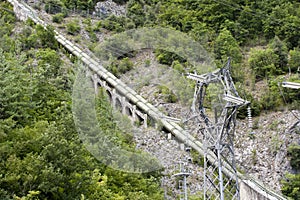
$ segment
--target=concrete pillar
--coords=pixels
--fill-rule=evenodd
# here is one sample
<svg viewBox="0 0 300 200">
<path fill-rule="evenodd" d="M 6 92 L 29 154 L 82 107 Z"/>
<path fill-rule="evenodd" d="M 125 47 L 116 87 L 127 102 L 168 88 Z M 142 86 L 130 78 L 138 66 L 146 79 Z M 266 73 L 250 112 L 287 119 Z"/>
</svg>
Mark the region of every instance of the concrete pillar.
<svg viewBox="0 0 300 200">
<path fill-rule="evenodd" d="M 133 105 L 132 111 L 132 115 L 133 121 L 136 121 L 137 120 L 136 111 L 136 105 Z"/>
<path fill-rule="evenodd" d="M 180 150 L 184 151 L 185 150 L 185 146 L 184 143 L 180 143 Z"/>
<path fill-rule="evenodd" d="M 148 118 L 147 114 L 144 114 L 144 128 L 147 128 L 147 118 Z"/>
<path fill-rule="evenodd" d="M 116 108 L 116 90 L 114 89 L 113 88 L 111 93 L 112 97 L 112 107 L 115 108 Z"/>
<path fill-rule="evenodd" d="M 106 92 L 107 88 L 107 86 L 106 88 L 107 84 L 106 81 L 101 81 L 101 85 Z"/>
<path fill-rule="evenodd" d="M 121 97 L 121 108 L 122 106 L 121 110 L 122 108 L 122 114 L 125 115 L 126 115 L 126 99 L 123 95 L 123 97 Z"/>
<path fill-rule="evenodd" d="M 95 95 L 98 96 L 98 84 L 97 77 L 98 79 L 97 74 L 94 74 L 92 78 L 94 83 L 94 85 Z"/>
</svg>

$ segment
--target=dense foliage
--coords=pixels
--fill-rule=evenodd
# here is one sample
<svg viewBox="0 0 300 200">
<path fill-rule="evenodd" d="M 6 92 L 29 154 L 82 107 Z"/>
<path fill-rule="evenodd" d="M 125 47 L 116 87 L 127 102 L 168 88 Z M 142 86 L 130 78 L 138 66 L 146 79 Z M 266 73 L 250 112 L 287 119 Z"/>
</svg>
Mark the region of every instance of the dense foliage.
<svg viewBox="0 0 300 200">
<path fill-rule="evenodd" d="M 46 43 L 52 41 L 54 35 L 50 28 L 46 30 L 29 22 L 27 26 L 16 21 L 12 13 L 1 10 L 0 71 L 0 155 L 0 199 L 6 200 L 13 199 L 27 200 L 32 199 L 63 199 L 67 200 L 82 199 L 117 199 L 121 200 L 128 199 L 163 199 L 159 185 L 159 173 L 137 174 L 130 174 L 114 170 L 103 165 L 90 154 L 80 142 L 73 120 L 71 109 L 71 93 L 73 76 L 72 63 L 67 63 L 61 58 L 65 56 L 55 43 Z M 107 115 L 111 114 L 109 106 L 105 106 Z M 2 2 L 0 6 L 12 9 L 7 4 Z M 19 33 L 13 32 L 14 27 L 18 27 Z M 106 125 L 106 131 L 116 131 L 111 129 Z M 102 120 L 102 124 L 111 123 Z M 108 115 L 103 118 L 112 119 Z M 126 143 L 130 140 L 121 139 Z"/>
<path fill-rule="evenodd" d="M 89 154 L 80 143 L 75 129 L 70 109 L 70 93 L 72 85 L 73 73 L 69 65 L 62 60 L 63 54 L 54 38 L 53 28 L 49 27 L 46 31 L 40 26 L 36 26 L 30 21 L 15 33 L 16 20 L 7 3 L 1 3 L 0 14 L 0 59 L 1 73 L 0 89 L 0 199 L 46 199 L 160 199 L 161 195 L 158 187 L 157 176 L 153 174 L 142 176 L 117 172 L 102 165 Z M 232 57 L 232 71 L 236 85 L 248 86 L 248 88 L 238 88 L 241 95 L 252 101 L 253 116 L 258 115 L 263 110 L 276 110 L 288 105 L 291 109 L 299 109 L 300 91 L 280 88 L 281 81 L 299 81 L 300 63 L 300 36 L 299 32 L 300 22 L 300 2 L 295 0 L 268 0 L 264 1 L 244 0 L 221 1 L 200 0 L 113 0 L 121 4 L 127 3 L 126 17 L 109 16 L 93 24 L 87 19 L 84 24 L 92 42 L 98 42 L 95 32 L 106 30 L 115 33 L 134 28 L 158 26 L 170 27 L 186 33 L 202 44 L 214 57 L 218 66 L 223 66 L 228 57 Z M 69 13 L 75 10 L 92 11 L 97 0 L 44 0 L 44 10 L 53 15 L 53 22 L 62 24 Z M 178 55 L 162 50 L 156 50 L 155 55 L 160 63 L 168 65 L 181 72 L 185 72 L 188 65 L 185 60 Z M 284 194 L 295 199 L 300 199 L 299 174 L 294 175 L 288 174 L 282 188 Z M 124 55 L 117 60 L 113 60 L 110 70 L 118 76 L 133 68 L 131 61 Z M 81 28 L 77 20 L 67 22 L 66 26 L 67 33 L 73 36 L 79 35 Z M 168 102 L 175 102 L 179 99 L 172 91 L 160 85 L 159 91 Z M 292 165 L 297 171 L 299 150 L 299 146 L 290 146 L 289 151 Z M 266 89 L 260 96 L 253 93 L 262 93 L 255 85 L 262 82 L 266 83 Z M 240 109 L 239 117 L 246 117 L 246 109 Z"/>
<path fill-rule="evenodd" d="M 127 4 L 127 18 L 111 16 L 100 21 L 100 27 L 107 29 L 114 32 L 120 32 L 130 28 L 148 26 L 167 26 L 185 32 L 201 43 L 214 57 L 219 68 L 226 63 L 228 57 L 232 57 L 232 70 L 235 81 L 243 85 L 249 84 L 253 85 L 260 81 L 269 82 L 269 91 L 259 99 L 255 99 L 255 103 L 252 106 L 252 110 L 276 110 L 286 105 L 280 93 L 279 83 L 287 79 L 286 74 L 290 73 L 294 74 L 299 72 L 300 68 L 298 63 L 299 57 L 299 35 L 296 27 L 300 27 L 300 15 L 298 11 L 300 7 L 300 2 L 289 0 L 263 1 L 263 2 L 238 0 L 232 1 L 208 1 L 182 0 L 174 1 L 168 0 L 160 1 L 150 0 L 146 1 L 138 0 L 130 0 Z M 172 53 L 161 50 L 156 50 L 155 53 L 159 62 L 163 64 L 172 65 L 172 63 L 181 63 L 180 71 L 184 71 L 187 62 L 179 56 Z M 299 96 L 300 92 L 288 90 L 283 93 L 288 96 Z M 300 104 L 297 98 L 289 98 L 288 103 L 292 103 L 294 108 Z M 249 99 L 253 99 L 252 94 L 257 91 L 251 89 L 255 91 L 246 94 Z M 294 81 L 297 77 L 291 76 Z M 250 68 L 247 73 L 245 73 L 247 68 Z M 266 100 L 271 98 L 271 102 Z"/>
</svg>

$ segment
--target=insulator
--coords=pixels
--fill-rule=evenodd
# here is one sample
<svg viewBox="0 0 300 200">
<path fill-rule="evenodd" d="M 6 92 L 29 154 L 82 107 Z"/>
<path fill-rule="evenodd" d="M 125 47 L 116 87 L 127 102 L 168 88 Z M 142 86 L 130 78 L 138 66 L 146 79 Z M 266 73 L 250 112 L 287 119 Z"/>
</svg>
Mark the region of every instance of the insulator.
<svg viewBox="0 0 300 200">
<path fill-rule="evenodd" d="M 248 119 L 248 124 L 249 128 L 252 128 L 252 119 L 251 112 L 251 108 L 249 105 L 247 109 Z"/>
</svg>

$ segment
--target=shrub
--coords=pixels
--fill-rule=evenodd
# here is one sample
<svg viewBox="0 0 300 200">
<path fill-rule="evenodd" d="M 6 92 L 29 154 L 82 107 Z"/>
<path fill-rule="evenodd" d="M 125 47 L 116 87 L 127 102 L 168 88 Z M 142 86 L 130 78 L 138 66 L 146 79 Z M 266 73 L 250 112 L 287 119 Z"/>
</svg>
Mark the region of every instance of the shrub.
<svg viewBox="0 0 300 200">
<path fill-rule="evenodd" d="M 78 22 L 79 21 L 75 20 L 70 22 L 66 25 L 68 34 L 75 35 L 77 35 L 80 31 L 81 28 L 80 27 L 78 24 Z"/>
<path fill-rule="evenodd" d="M 61 23 L 63 21 L 64 15 L 63 13 L 57 13 L 59 14 L 55 14 L 52 18 L 52 21 L 55 23 Z"/>
<path fill-rule="evenodd" d="M 274 38 L 269 45 L 269 46 L 278 57 L 274 62 L 274 63 L 276 67 L 278 72 L 287 72 L 288 70 L 287 66 L 288 60 L 288 50 L 286 44 L 282 41 L 276 36 Z"/>
<path fill-rule="evenodd" d="M 145 62 L 145 67 L 149 67 L 151 65 L 151 61 L 148 59 L 146 59 Z"/>
<path fill-rule="evenodd" d="M 289 55 L 290 53 L 290 58 L 288 62 L 288 67 L 290 68 L 291 72 L 296 72 L 300 70 L 300 51 L 297 47 L 297 49 L 290 50 Z"/>
<path fill-rule="evenodd" d="M 276 80 L 270 80 L 268 86 L 269 86 L 268 91 L 265 92 L 260 102 L 261 102 L 262 108 L 265 110 L 273 110 L 281 105 L 283 105 L 282 97 L 281 97 L 279 88 L 278 87 L 278 81 Z"/>
<path fill-rule="evenodd" d="M 108 66 L 108 70 L 112 72 L 115 76 L 120 77 L 120 75 L 126 73 L 126 72 L 131 70 L 132 69 L 134 65 L 133 64 L 128 57 L 127 57 L 120 60 L 115 60 L 111 61 L 110 65 Z"/>
<path fill-rule="evenodd" d="M 156 50 L 155 53 L 157 59 L 160 64 L 165 64 L 171 66 L 174 61 L 176 61 L 180 63 L 182 63 L 186 62 L 186 59 L 183 58 L 172 52 L 170 52 L 163 50 Z"/>
<path fill-rule="evenodd" d="M 111 31 L 117 32 L 121 32 L 125 30 L 125 28 L 127 21 L 126 23 L 126 18 L 122 17 L 117 17 L 113 15 L 110 16 L 106 19 L 101 22 L 101 27 Z"/>
<path fill-rule="evenodd" d="M 252 103 L 250 105 L 251 111 L 251 115 L 252 117 L 257 116 L 259 116 L 261 111 L 261 104 L 251 96 L 252 97 L 246 99 L 248 100 Z M 247 107 L 249 106 L 243 106 L 238 109 L 237 117 L 240 119 L 245 119 L 247 116 Z"/>
<path fill-rule="evenodd" d="M 281 189 L 283 194 L 289 197 L 290 197 L 295 200 L 298 199 L 300 199 L 300 174 L 295 174 L 297 175 L 291 174 L 287 174 L 285 178 L 286 179 L 282 181 L 282 189 Z"/>
<path fill-rule="evenodd" d="M 40 45 L 45 48 L 49 47 L 53 49 L 56 49 L 58 47 L 58 43 L 55 38 L 55 34 L 54 29 L 52 26 L 47 26 L 47 27 L 45 30 L 44 27 L 38 24 L 35 28 L 36 32 L 36 36 L 38 37 Z"/>
<path fill-rule="evenodd" d="M 216 56 L 217 57 L 215 58 L 224 63 L 226 62 L 228 57 L 231 57 L 234 63 L 241 63 L 242 59 L 242 55 L 241 50 L 238 44 L 238 43 L 229 31 L 225 28 L 223 29 L 222 29 L 215 41 L 214 46 L 214 52 Z"/>
<path fill-rule="evenodd" d="M 265 77 L 268 77 L 275 74 L 278 74 L 278 72 L 276 68 L 274 63 L 278 60 L 278 55 L 276 55 L 272 49 L 269 48 L 265 50 L 257 49 L 251 49 L 250 55 L 249 62 L 250 67 L 254 70 L 255 74 L 256 80 L 260 80 Z"/>
<path fill-rule="evenodd" d="M 173 61 L 171 67 L 178 71 L 178 72 L 183 73 L 184 71 L 184 67 L 178 60 L 174 60 L 176 61 Z"/>
<path fill-rule="evenodd" d="M 64 10 L 64 6 L 63 3 L 58 0 L 47 0 L 45 4 L 45 11 L 50 14 L 55 14 L 63 12 L 61 11 Z"/>
<path fill-rule="evenodd" d="M 119 66 L 119 72 L 124 74 L 125 73 L 128 71 L 129 71 L 133 68 L 133 64 L 127 56 L 126 58 L 124 58 L 120 61 Z"/>
<path fill-rule="evenodd" d="M 173 103 L 177 102 L 178 98 L 177 97 L 173 92 L 173 91 L 168 88 L 168 87 L 163 85 L 159 85 L 158 88 L 158 94 L 161 94 L 162 95 L 164 100 L 168 103 Z"/>
<path fill-rule="evenodd" d="M 204 167 L 204 157 L 201 156 L 198 152 L 193 149 L 191 151 L 191 155 L 193 163 L 201 166 Z"/>
<path fill-rule="evenodd" d="M 292 168 L 298 171 L 300 170 L 300 145 L 292 145 L 288 147 L 288 156 L 290 156 L 290 164 Z"/>
</svg>

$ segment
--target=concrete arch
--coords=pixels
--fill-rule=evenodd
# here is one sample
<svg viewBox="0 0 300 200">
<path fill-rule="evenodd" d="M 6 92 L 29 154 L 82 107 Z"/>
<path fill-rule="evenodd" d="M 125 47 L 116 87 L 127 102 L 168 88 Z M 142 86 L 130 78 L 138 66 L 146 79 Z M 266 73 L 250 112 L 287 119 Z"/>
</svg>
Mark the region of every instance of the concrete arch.
<svg viewBox="0 0 300 200">
<path fill-rule="evenodd" d="M 133 113 L 132 109 L 128 106 L 125 106 L 125 107 L 124 111 L 125 109 L 125 114 L 131 117 L 133 117 Z"/>
<path fill-rule="evenodd" d="M 110 90 L 104 90 L 106 91 L 106 95 L 107 95 L 110 102 L 112 103 L 113 102 L 113 98 L 112 94 Z M 104 89 L 105 89 L 105 88 L 104 87 Z"/>
<path fill-rule="evenodd" d="M 121 112 L 122 112 L 123 107 L 122 102 L 122 100 L 120 98 L 116 97 L 115 99 L 115 103 L 114 107 Z"/>
</svg>

